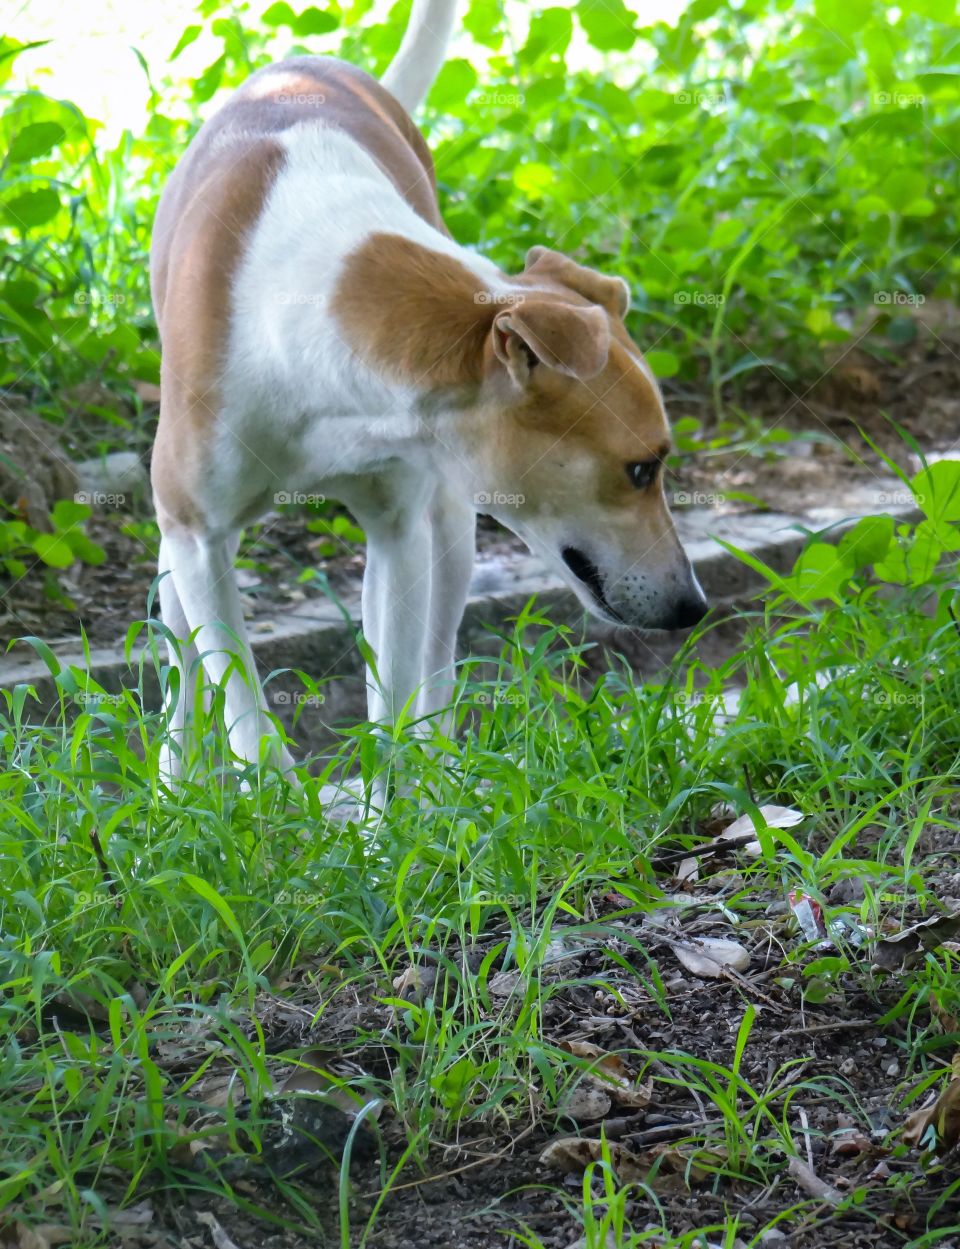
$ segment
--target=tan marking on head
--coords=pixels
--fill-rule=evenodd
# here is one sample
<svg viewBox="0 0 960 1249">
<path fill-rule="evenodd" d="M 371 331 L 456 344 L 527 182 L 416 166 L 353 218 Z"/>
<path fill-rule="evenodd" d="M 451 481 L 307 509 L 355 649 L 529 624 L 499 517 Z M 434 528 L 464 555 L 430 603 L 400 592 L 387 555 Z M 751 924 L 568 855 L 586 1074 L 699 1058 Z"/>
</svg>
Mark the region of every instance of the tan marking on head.
<svg viewBox="0 0 960 1249">
<path fill-rule="evenodd" d="M 517 280 L 524 283 L 544 281 L 553 285 L 564 286 L 603 308 L 612 316 L 621 320 L 629 309 L 630 293 L 627 283 L 619 277 L 610 277 L 583 265 L 560 253 L 541 246 L 534 246 L 527 253 L 524 273 Z"/>
</svg>

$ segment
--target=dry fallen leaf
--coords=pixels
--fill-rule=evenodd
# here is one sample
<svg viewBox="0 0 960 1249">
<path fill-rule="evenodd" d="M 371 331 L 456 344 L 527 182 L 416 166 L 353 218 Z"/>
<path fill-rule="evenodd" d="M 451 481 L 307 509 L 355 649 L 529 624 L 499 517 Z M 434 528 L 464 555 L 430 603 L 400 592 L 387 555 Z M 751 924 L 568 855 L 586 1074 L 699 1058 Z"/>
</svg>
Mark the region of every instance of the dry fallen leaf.
<svg viewBox="0 0 960 1249">
<path fill-rule="evenodd" d="M 716 938 L 700 938 L 682 942 L 670 942 L 671 948 L 676 957 L 687 970 L 698 976 L 712 978 L 720 977 L 725 966 L 742 973 L 750 966 L 750 956 L 746 949 L 738 943 L 731 940 Z"/>
<path fill-rule="evenodd" d="M 238 1249 L 237 1243 L 232 1240 L 212 1213 L 202 1211 L 197 1213 L 197 1220 L 209 1229 L 215 1249 Z"/>
<path fill-rule="evenodd" d="M 871 1151 L 872 1143 L 864 1133 L 855 1128 L 849 1128 L 836 1133 L 831 1139 L 831 1152 L 840 1155 L 853 1155 Z"/>
<path fill-rule="evenodd" d="M 676 878 L 679 883 L 695 883 L 699 878 L 699 859 L 695 857 L 687 857 L 682 860 L 677 869 Z"/>
<path fill-rule="evenodd" d="M 960 931 L 960 911 L 949 914 L 937 916 L 912 926 L 891 937 L 878 941 L 874 955 L 873 965 L 883 970 L 896 971 L 908 970 L 922 961 L 924 953 L 937 947 Z"/>
<path fill-rule="evenodd" d="M 677 1148 L 666 1145 L 655 1146 L 641 1154 L 635 1153 L 619 1143 L 590 1138 L 566 1137 L 550 1142 L 542 1152 L 539 1160 L 543 1165 L 552 1167 L 566 1173 L 581 1173 L 592 1163 L 600 1162 L 604 1156 L 604 1145 L 612 1166 L 621 1181 L 649 1180 L 650 1171 L 657 1167 L 659 1178 L 670 1175 L 698 1182 L 707 1178 L 709 1173 L 695 1164 Z M 716 1155 L 717 1163 L 722 1160 Z"/>
<path fill-rule="evenodd" d="M 397 997 L 414 1004 L 419 1004 L 425 1001 L 436 988 L 437 970 L 434 966 L 416 966 L 410 965 L 402 973 L 393 979 L 392 984 Z"/>
<path fill-rule="evenodd" d="M 0 1245 L 5 1249 L 50 1249 L 54 1246 L 71 1244 L 74 1239 L 74 1232 L 70 1228 L 53 1224 L 27 1225 L 20 1221 L 0 1227 Z"/>
<path fill-rule="evenodd" d="M 582 1173 L 592 1163 L 600 1161 L 603 1156 L 603 1142 L 597 1139 L 566 1137 L 550 1142 L 541 1153 L 539 1161 L 545 1166 L 549 1166 L 565 1173 Z M 640 1157 L 616 1142 L 606 1142 L 606 1147 L 611 1163 L 619 1178 L 626 1181 L 643 1179 L 647 1171 Z"/>
<path fill-rule="evenodd" d="M 932 1103 L 909 1115 L 904 1125 L 903 1142 L 913 1148 L 936 1148 L 938 1153 L 946 1153 L 960 1143 L 960 1050 L 953 1057 L 951 1068 L 951 1078 L 945 1087 Z"/>
<path fill-rule="evenodd" d="M 593 1068 L 583 1076 L 578 1088 L 589 1088 L 603 1094 L 620 1109 L 639 1110 L 648 1107 L 652 1096 L 652 1083 L 640 1084 L 635 1081 L 622 1057 L 617 1054 L 608 1052 L 589 1042 L 574 1041 L 561 1043 L 560 1047 L 575 1057 L 590 1061 Z"/>
<path fill-rule="evenodd" d="M 796 809 L 783 807 L 775 804 L 766 804 L 757 809 L 768 827 L 787 829 L 799 824 L 806 816 Z M 719 837 L 724 840 L 738 839 L 755 830 L 755 823 L 749 814 L 743 814 L 723 830 Z M 761 846 L 759 840 L 754 840 L 745 844 L 742 848 L 749 856 L 758 857 L 761 853 Z"/>
<path fill-rule="evenodd" d="M 559 1108 L 564 1114 L 578 1123 L 595 1121 L 605 1118 L 612 1108 L 612 1099 L 607 1091 L 585 1078 L 563 1098 Z"/>
</svg>

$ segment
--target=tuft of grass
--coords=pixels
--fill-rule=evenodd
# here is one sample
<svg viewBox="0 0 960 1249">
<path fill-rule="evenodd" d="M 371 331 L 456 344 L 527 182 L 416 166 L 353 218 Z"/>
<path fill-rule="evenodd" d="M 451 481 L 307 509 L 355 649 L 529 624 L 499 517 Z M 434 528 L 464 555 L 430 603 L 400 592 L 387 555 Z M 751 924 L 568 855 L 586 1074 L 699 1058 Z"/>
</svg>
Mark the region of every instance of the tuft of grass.
<svg viewBox="0 0 960 1249">
<path fill-rule="evenodd" d="M 777 578 L 770 603 L 744 618 L 740 652 L 711 668 L 692 657 L 662 684 L 638 686 L 616 671 L 589 685 L 583 678 L 584 650 L 529 606 L 493 662 L 464 664 L 456 701 L 457 732 L 448 740 L 407 727 L 393 732 L 386 752 L 376 726 L 356 725 L 333 750 L 300 769 L 301 789 L 270 773 L 238 772 L 225 750 L 220 698 L 202 710 L 183 788 L 174 795 L 156 779 L 163 723 L 137 687 L 115 696 L 33 640 L 55 679 L 60 702 L 47 714 L 26 686 L 4 691 L 0 728 L 0 1202 L 9 1220 L 63 1224 L 78 1247 L 107 1244 L 116 1209 L 155 1191 L 219 1193 L 254 1215 L 333 1243 L 374 1236 L 393 1192 L 428 1171 L 438 1142 L 571 1130 L 565 1100 L 583 1070 L 558 1044 L 573 1003 L 600 1000 L 619 1018 L 641 1011 L 668 1033 L 679 1017 L 674 987 L 639 923 L 677 904 L 674 886 L 658 865 L 665 851 L 695 854 L 715 824 L 718 804 L 756 816 L 760 855 L 717 870 L 698 905 L 708 921 L 750 931 L 793 888 L 823 901 L 843 881 L 862 887 L 830 912 L 876 930 L 938 913 L 937 868 L 955 851 L 960 807 L 960 636 L 956 583 L 942 571 L 900 586 L 851 561 L 812 591 L 803 555 L 791 578 Z M 809 1096 L 862 1119 L 863 1109 L 842 1078 L 788 1064 L 757 1074 L 754 1006 L 746 995 L 724 1054 L 639 1040 L 626 1054 L 664 1100 L 688 1095 L 704 1111 L 676 1145 L 714 1194 L 781 1184 L 785 1163 L 808 1146 L 795 1112 Z M 784 950 L 774 987 L 808 1007 L 856 993 L 883 1026 L 897 1025 L 898 1097 L 911 1106 L 942 1079 L 942 1038 L 930 1030 L 930 1011 L 960 1012 L 955 952 L 930 952 L 889 990 L 853 945 L 819 957 L 798 940 Z M 381 1152 L 379 1198 L 358 1214 L 349 1159 L 336 1165 L 336 1234 L 297 1178 L 274 1170 L 275 1202 L 247 1197 L 234 1184 L 237 1159 L 267 1164 L 279 1084 L 304 1062 L 361 1110 L 347 1154 L 371 1138 Z M 645 1186 L 621 1183 L 608 1153 L 586 1170 L 580 1200 L 561 1192 L 590 1245 L 653 1243 L 677 1245 L 651 1174 Z M 387 810 L 334 820 L 319 798 L 322 780 L 354 774 L 388 768 L 394 795 Z M 697 1235 L 727 1246 L 743 1229 L 734 1203 L 720 1225 L 707 1214 Z M 765 801 L 796 807 L 806 819 L 789 830 L 767 827 L 757 811 Z M 810 1212 L 791 1198 L 768 1223 L 787 1229 Z M 344 1061 L 321 1060 L 309 1047 L 329 1028 Z M 937 1207 L 917 1245 L 938 1243 Z M 347 1027 L 347 1003 L 369 1008 Z M 914 532 L 890 537 L 911 553 Z M 640 1197 L 649 1218 L 634 1228 Z"/>
</svg>

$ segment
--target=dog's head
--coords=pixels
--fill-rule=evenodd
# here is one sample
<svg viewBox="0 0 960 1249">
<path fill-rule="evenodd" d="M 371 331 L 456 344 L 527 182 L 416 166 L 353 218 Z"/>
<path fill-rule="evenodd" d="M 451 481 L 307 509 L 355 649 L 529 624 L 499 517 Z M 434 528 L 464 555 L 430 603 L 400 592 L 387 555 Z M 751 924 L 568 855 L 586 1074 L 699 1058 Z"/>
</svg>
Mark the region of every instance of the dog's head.
<svg viewBox="0 0 960 1249">
<path fill-rule="evenodd" d="M 675 629 L 691 626 L 704 616 L 707 604 L 676 534 L 665 500 L 661 470 L 669 445 L 669 431 L 658 385 L 623 325 L 630 297 L 625 282 L 599 274 L 545 248 L 532 248 L 523 274 L 511 279 L 490 267 L 490 289 L 458 257 L 393 234 L 373 234 L 348 259 L 332 305 L 343 338 L 381 376 L 393 376 L 421 411 L 424 440 L 444 478 L 477 508 L 498 518 L 571 585 L 587 607 L 609 621 L 639 627 Z"/>
<path fill-rule="evenodd" d="M 663 462 L 670 448 L 669 428 L 657 382 L 623 326 L 630 295 L 624 281 L 603 276 L 545 248 L 533 248 L 516 288 L 493 318 L 485 348 L 483 377 L 472 419 L 478 422 L 470 459 L 485 469 L 475 504 L 519 535 L 548 565 L 568 581 L 588 608 L 608 621 L 646 628 L 679 629 L 696 624 L 708 610 L 705 598 L 677 536 L 663 490 Z"/>
</svg>

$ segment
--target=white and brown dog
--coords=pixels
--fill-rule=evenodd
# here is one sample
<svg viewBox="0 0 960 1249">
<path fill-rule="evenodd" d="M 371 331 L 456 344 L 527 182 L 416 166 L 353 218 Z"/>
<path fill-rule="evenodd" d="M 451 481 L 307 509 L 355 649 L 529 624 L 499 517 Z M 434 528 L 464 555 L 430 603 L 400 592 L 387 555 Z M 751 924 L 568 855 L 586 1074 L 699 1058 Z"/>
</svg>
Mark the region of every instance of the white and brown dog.
<svg viewBox="0 0 960 1249">
<path fill-rule="evenodd" d="M 278 496 L 319 492 L 347 504 L 365 529 L 368 543 L 362 602 L 363 631 L 377 658 L 377 679 L 369 679 L 369 717 L 389 721 L 411 700 L 418 716 L 432 714 L 451 698 L 456 637 L 471 579 L 477 511 L 491 512 L 571 585 L 587 608 L 606 620 L 636 627 L 683 629 L 701 620 L 707 605 L 671 522 L 660 476 L 670 437 L 658 386 L 623 324 L 630 300 L 627 285 L 540 246 L 529 251 L 524 272 L 513 277 L 451 239 L 439 215 L 431 156 L 407 112 L 421 102 L 443 61 L 457 0 L 415 0 L 410 26 L 382 85 L 352 66 L 327 58 L 297 57 L 260 70 L 200 129 L 166 186 L 156 218 L 151 257 L 153 295 L 162 340 L 161 411 L 151 470 L 161 536 L 159 596 L 165 624 L 184 643 L 170 655 L 181 676 L 179 697 L 171 696 L 164 773 L 176 776 L 187 708 L 184 673 L 200 659 L 210 683 L 223 682 L 231 749 L 243 760 L 258 761 L 265 739 L 276 763 L 289 768 L 291 759 L 278 745 L 246 635 L 233 567 L 239 530 L 271 509 Z"/>
</svg>

